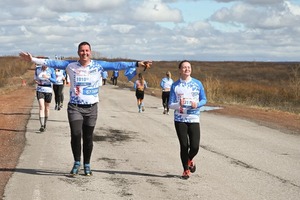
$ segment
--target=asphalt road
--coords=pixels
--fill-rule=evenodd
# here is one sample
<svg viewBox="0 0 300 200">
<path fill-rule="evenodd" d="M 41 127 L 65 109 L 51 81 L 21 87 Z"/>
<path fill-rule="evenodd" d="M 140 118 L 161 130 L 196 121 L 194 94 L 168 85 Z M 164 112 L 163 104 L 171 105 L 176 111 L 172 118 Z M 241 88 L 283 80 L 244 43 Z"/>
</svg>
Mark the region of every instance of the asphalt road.
<svg viewBox="0 0 300 200">
<path fill-rule="evenodd" d="M 298 200 L 300 196 L 300 137 L 283 133 L 245 120 L 217 115 L 210 112 L 201 112 L 201 150 L 195 159 L 197 166 L 197 171 L 187 180 L 180 179 L 182 169 L 179 154 L 179 146 L 173 123 L 173 114 L 167 115 L 162 114 L 161 99 L 151 96 L 145 96 L 146 111 L 138 114 L 134 92 L 109 85 L 101 87 L 101 97 L 99 107 L 99 115 L 94 140 L 94 148 L 91 164 L 93 176 L 89 177 L 83 176 L 83 169 L 77 177 L 69 177 L 68 174 L 73 164 L 70 142 L 70 136 L 66 110 L 66 106 L 60 111 L 53 110 L 53 103 L 47 130 L 44 134 L 38 133 L 39 126 L 37 101 L 34 101 L 30 120 L 27 126 L 26 139 L 26 146 L 13 175 L 7 184 L 4 195 L 4 200 L 17 200 L 98 199 L 176 199 L 229 200 L 258 200 L 262 199 L 271 200 Z M 68 88 L 64 88 L 67 100 Z"/>
</svg>

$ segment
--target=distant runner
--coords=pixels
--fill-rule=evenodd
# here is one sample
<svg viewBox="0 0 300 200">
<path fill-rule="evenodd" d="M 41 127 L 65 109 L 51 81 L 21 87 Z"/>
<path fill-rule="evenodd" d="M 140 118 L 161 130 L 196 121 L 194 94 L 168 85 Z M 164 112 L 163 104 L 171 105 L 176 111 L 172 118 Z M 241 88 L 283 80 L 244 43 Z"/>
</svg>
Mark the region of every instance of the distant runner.
<svg viewBox="0 0 300 200">
<path fill-rule="evenodd" d="M 55 71 L 51 68 L 49 68 L 45 65 L 38 65 L 35 70 L 34 79 L 37 85 L 36 88 L 36 95 L 39 105 L 39 118 L 40 124 L 41 126 L 39 130 L 40 132 L 44 132 L 46 130 L 46 126 L 47 122 L 50 112 L 50 105 L 52 98 L 52 83 L 56 83 L 56 78 Z"/>
</svg>

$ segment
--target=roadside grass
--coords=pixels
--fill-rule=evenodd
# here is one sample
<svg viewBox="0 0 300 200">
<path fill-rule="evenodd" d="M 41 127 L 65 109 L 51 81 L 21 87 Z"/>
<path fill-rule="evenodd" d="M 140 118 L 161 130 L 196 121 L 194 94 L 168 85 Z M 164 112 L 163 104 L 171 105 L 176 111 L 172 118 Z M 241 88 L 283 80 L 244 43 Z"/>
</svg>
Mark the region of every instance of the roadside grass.
<svg viewBox="0 0 300 200">
<path fill-rule="evenodd" d="M 192 65 L 192 77 L 199 79 L 203 84 L 205 88 L 208 101 L 209 104 L 217 105 L 224 104 L 237 104 L 277 110 L 300 114 L 300 64 L 297 63 L 285 62 L 210 62 L 191 61 Z M 153 63 L 152 68 L 144 72 L 140 70 L 144 75 L 145 79 L 149 84 L 148 85 L 155 91 L 155 95 L 159 96 L 161 93 L 156 91 L 160 89 L 160 81 L 164 76 L 167 71 L 171 71 L 173 80 L 179 79 L 178 68 L 179 61 L 158 61 Z M 119 79 L 126 83 L 126 77 L 122 76 Z"/>
<path fill-rule="evenodd" d="M 191 61 L 192 65 L 192 77 L 199 79 L 204 85 L 209 104 L 213 105 L 232 104 L 237 104 L 284 111 L 293 113 L 300 114 L 300 64 L 291 62 L 235 62 L 233 61 L 219 62 Z M 160 81 L 164 76 L 167 71 L 171 71 L 173 80 L 179 79 L 178 68 L 179 61 L 154 61 L 152 67 L 145 71 L 138 68 L 138 73 L 142 72 L 149 87 L 148 93 L 157 96 L 161 96 L 160 85 Z M 22 77 L 28 70 L 32 70 L 32 64 L 21 60 L 17 57 L 10 56 L 0 57 L 0 88 L 10 84 L 9 79 L 15 77 Z M 119 81 L 118 85 L 132 88 L 134 79 L 129 83 L 123 73 L 120 73 Z M 110 59 L 102 58 L 102 60 L 113 61 L 123 60 L 130 61 L 130 59 L 124 59 L 120 58 Z M 109 78 L 113 73 L 109 72 Z"/>
<path fill-rule="evenodd" d="M 0 87 L 3 87 L 9 83 L 10 78 L 23 76 L 22 75 L 28 70 L 32 64 L 25 62 L 16 57 L 12 57 L 0 57 Z"/>
</svg>

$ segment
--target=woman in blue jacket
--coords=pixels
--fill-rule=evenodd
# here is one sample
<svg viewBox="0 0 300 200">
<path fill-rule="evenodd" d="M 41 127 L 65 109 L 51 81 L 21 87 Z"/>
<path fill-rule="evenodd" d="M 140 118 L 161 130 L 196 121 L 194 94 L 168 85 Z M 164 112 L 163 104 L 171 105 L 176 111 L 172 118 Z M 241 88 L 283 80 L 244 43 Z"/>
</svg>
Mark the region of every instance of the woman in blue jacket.
<svg viewBox="0 0 300 200">
<path fill-rule="evenodd" d="M 197 154 L 199 150 L 200 140 L 200 107 L 204 106 L 207 102 L 204 87 L 200 81 L 191 77 L 192 68 L 190 62 L 186 60 L 179 63 L 179 69 L 180 79 L 173 83 L 171 87 L 169 105 L 170 108 L 175 110 L 174 113 L 174 122 L 177 135 L 179 140 L 180 148 L 180 155 L 183 168 L 182 179 L 189 179 L 190 173 L 194 173 L 196 169 L 196 166 L 193 159 Z"/>
</svg>

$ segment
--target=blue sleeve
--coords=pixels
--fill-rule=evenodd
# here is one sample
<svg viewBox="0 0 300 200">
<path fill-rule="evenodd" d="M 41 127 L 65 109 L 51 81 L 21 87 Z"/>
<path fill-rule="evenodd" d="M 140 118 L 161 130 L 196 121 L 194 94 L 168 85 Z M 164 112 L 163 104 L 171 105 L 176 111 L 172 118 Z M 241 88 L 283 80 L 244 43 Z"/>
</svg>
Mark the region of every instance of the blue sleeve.
<svg viewBox="0 0 300 200">
<path fill-rule="evenodd" d="M 126 69 L 124 73 L 125 77 L 126 76 L 128 80 L 129 81 L 135 77 L 137 73 L 136 68 L 128 68 L 130 69 Z"/>
<path fill-rule="evenodd" d="M 58 69 L 65 70 L 68 65 L 72 62 L 77 62 L 74 60 L 59 60 L 45 59 L 45 65 L 52 68 Z"/>
<path fill-rule="evenodd" d="M 207 102 L 207 100 L 204 88 L 201 82 L 199 80 L 199 84 L 198 82 L 200 88 L 199 97 L 199 101 L 197 106 L 198 108 L 204 106 Z"/>
<path fill-rule="evenodd" d="M 136 87 L 136 82 L 134 82 L 134 89 L 136 89 L 137 85 Z"/>
<path fill-rule="evenodd" d="M 102 66 L 104 70 L 123 70 L 131 68 L 136 68 L 137 66 L 137 62 L 111 62 L 98 60 L 94 60 L 94 61 Z"/>
<path fill-rule="evenodd" d="M 63 60 L 47 59 L 37 58 L 33 57 L 32 59 L 32 63 L 33 62 L 39 65 L 45 65 L 52 68 L 58 69 L 65 70 L 69 63 L 73 62 L 77 62 L 74 60 Z"/>
<path fill-rule="evenodd" d="M 168 102 L 170 109 L 179 109 L 180 105 L 179 106 L 179 102 L 177 102 L 176 94 L 175 91 L 175 87 L 177 84 L 177 82 L 176 82 L 172 84 L 170 92 L 169 102 Z"/>
<path fill-rule="evenodd" d="M 164 84 L 164 79 L 162 79 L 160 83 L 160 86 L 163 90 Z"/>
<path fill-rule="evenodd" d="M 56 76 L 55 72 L 53 68 L 49 68 L 51 69 L 51 77 L 49 79 L 52 83 L 56 83 L 57 81 L 56 80 Z"/>
<path fill-rule="evenodd" d="M 137 66 L 137 62 L 111 62 L 98 60 L 94 60 L 95 62 L 100 64 L 103 68 L 105 70 L 125 70 L 124 73 L 125 76 L 127 77 L 128 81 L 130 80 L 137 74 L 136 69 L 138 65 Z"/>
</svg>

